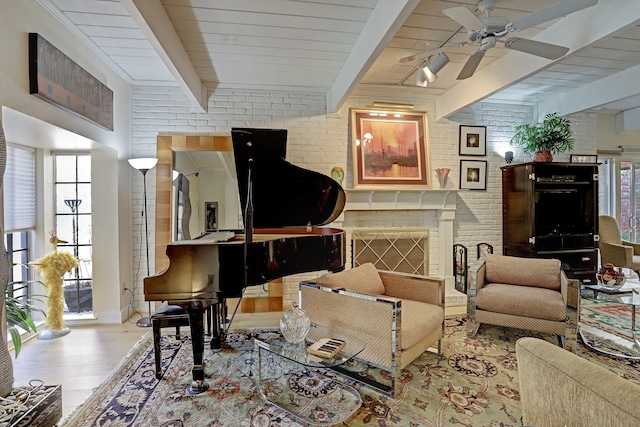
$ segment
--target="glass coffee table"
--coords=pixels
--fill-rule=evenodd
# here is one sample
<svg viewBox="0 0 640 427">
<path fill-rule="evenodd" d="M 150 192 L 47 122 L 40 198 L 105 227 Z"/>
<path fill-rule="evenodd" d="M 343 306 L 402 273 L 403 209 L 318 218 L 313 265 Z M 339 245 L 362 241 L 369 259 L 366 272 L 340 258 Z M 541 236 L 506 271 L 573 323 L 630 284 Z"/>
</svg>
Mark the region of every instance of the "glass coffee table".
<svg viewBox="0 0 640 427">
<path fill-rule="evenodd" d="M 595 321 L 590 324 L 580 320 L 578 332 L 585 345 L 597 351 L 618 357 L 630 359 L 640 359 L 640 343 L 636 321 L 636 312 L 640 303 L 640 289 L 637 284 L 627 283 L 619 290 L 615 290 L 598 285 L 581 285 L 581 297 L 589 304 L 613 304 L 621 306 L 624 310 L 629 309 L 630 313 L 630 330 L 626 331 L 615 324 L 609 325 L 595 325 Z M 589 307 L 583 303 L 583 308 Z M 619 312 L 614 315 L 619 317 Z"/>
<path fill-rule="evenodd" d="M 355 388 L 320 373 L 321 370 L 310 368 L 330 368 L 342 365 L 364 350 L 365 344 L 361 338 L 321 325 L 313 324 L 305 342 L 294 344 L 289 343 L 282 337 L 266 340 L 254 339 L 258 357 L 257 391 L 263 400 L 280 408 L 305 424 L 317 426 L 326 426 L 338 424 L 350 417 L 362 404 L 361 396 Z M 320 357 L 309 352 L 309 346 L 324 338 L 345 341 L 345 347 L 332 357 Z"/>
</svg>

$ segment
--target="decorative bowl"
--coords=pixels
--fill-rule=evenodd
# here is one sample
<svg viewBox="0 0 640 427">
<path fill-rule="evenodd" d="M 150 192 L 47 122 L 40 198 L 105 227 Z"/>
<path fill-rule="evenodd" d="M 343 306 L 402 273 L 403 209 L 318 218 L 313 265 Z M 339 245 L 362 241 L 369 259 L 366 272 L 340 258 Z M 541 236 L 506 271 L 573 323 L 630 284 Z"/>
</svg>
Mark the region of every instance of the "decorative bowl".
<svg viewBox="0 0 640 427">
<path fill-rule="evenodd" d="M 598 271 L 596 275 L 596 278 L 599 284 L 607 288 L 612 289 L 618 289 L 622 287 L 626 281 L 626 277 L 621 267 L 615 267 L 611 265 L 607 264 Z"/>
</svg>

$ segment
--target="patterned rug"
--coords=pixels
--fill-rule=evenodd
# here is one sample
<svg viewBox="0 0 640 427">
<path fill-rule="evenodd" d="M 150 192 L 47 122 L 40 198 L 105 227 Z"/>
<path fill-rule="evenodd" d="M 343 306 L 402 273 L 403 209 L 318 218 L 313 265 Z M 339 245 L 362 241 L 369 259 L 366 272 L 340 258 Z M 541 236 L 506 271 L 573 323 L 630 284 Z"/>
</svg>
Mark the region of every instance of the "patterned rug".
<svg viewBox="0 0 640 427">
<path fill-rule="evenodd" d="M 256 392 L 257 358 L 251 336 L 267 338 L 279 332 L 271 330 L 237 330 L 229 334 L 222 352 L 205 351 L 207 383 L 211 386 L 207 392 L 192 397 L 184 392 L 191 381 L 192 358 L 189 337 L 177 342 L 173 336 L 163 336 L 163 368 L 165 375 L 161 382 L 155 379 L 152 341 L 149 333 L 139 342 L 107 381 L 100 386 L 84 405 L 74 412 L 62 425 L 66 427 L 108 426 L 173 427 L 191 426 L 195 427 L 242 426 L 267 427 L 300 425 L 294 418 L 272 405 L 265 404 Z M 421 355 L 403 371 L 403 390 L 399 399 L 391 399 L 357 383 L 346 381 L 360 392 L 363 405 L 340 426 L 477 426 L 502 427 L 522 425 L 515 346 L 516 340 L 523 336 L 534 336 L 555 343 L 557 338 L 530 332 L 483 325 L 475 339 L 466 338 L 464 316 L 447 317 L 442 357 L 430 352 Z M 268 391 L 299 403 L 302 395 L 317 392 L 332 393 L 331 379 L 321 383 L 285 365 L 281 358 L 273 357 L 267 362 L 268 369 L 288 379 L 284 384 Z M 640 384 L 640 362 L 610 358 L 579 345 L 579 355 L 624 377 Z M 330 425 L 332 413 L 321 405 L 310 408 L 313 417 Z"/>
</svg>

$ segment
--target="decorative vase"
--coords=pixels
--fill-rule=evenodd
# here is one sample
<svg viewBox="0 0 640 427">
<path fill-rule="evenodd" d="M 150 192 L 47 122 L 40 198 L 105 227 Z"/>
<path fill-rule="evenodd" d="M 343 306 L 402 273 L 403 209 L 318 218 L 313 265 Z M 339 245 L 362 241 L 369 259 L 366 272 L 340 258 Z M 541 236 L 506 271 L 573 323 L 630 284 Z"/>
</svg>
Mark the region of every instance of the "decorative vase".
<svg viewBox="0 0 640 427">
<path fill-rule="evenodd" d="M 331 177 L 341 185 L 342 185 L 343 180 L 345 174 L 343 168 L 337 166 L 331 169 Z"/>
<path fill-rule="evenodd" d="M 545 150 L 540 150 L 535 153 L 534 161 L 537 162 L 552 162 L 553 160 L 552 154 L 549 151 Z"/>
<path fill-rule="evenodd" d="M 440 188 L 445 188 L 447 184 L 448 176 L 449 171 L 450 173 L 450 168 L 438 168 L 437 167 L 436 172 L 438 179 Z"/>
<path fill-rule="evenodd" d="M 309 318 L 303 310 L 299 308 L 297 302 L 293 302 L 291 308 L 285 311 L 280 320 L 280 329 L 287 342 L 294 343 L 300 343 L 305 339 L 310 329 L 311 323 Z"/>
</svg>

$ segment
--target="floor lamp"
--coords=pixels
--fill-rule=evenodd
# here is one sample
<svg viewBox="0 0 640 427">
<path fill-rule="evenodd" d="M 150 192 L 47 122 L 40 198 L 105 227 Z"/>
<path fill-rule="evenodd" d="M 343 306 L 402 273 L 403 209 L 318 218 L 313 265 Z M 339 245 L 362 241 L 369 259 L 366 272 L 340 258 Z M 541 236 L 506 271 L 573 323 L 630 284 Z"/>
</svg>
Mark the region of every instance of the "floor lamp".
<svg viewBox="0 0 640 427">
<path fill-rule="evenodd" d="M 145 220 L 145 240 L 146 252 L 147 274 L 147 278 L 150 274 L 150 269 L 148 237 L 148 225 L 147 204 L 146 181 L 146 173 L 156 165 L 159 160 L 156 158 L 137 158 L 127 160 L 131 166 L 141 172 L 143 176 L 144 209 L 143 213 Z M 149 314 L 147 317 L 143 317 L 136 322 L 136 325 L 140 327 L 151 327 L 151 301 L 149 301 Z"/>
</svg>

